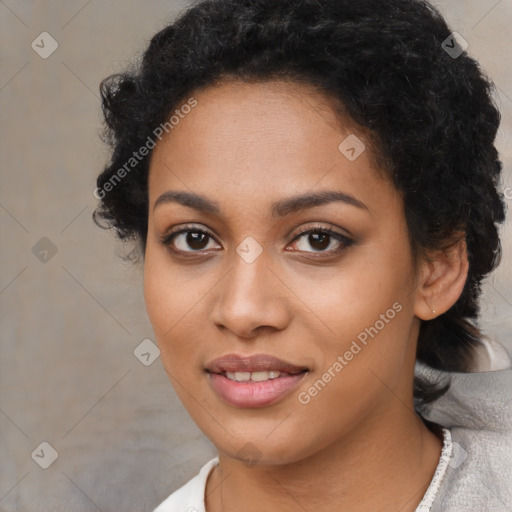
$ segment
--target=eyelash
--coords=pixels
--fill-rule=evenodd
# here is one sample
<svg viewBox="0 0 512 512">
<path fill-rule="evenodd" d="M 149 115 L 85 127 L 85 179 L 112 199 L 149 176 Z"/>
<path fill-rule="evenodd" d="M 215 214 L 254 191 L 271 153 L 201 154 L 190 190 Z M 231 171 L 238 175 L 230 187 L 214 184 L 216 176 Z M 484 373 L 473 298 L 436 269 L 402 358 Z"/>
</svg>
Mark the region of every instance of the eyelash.
<svg viewBox="0 0 512 512">
<path fill-rule="evenodd" d="M 336 249 L 332 249 L 328 251 L 305 251 L 306 253 L 335 255 L 341 252 L 349 247 L 354 241 L 348 237 L 340 233 L 329 228 L 318 226 L 313 227 L 309 227 L 297 233 L 293 239 L 292 243 L 298 240 L 302 237 L 313 234 L 319 234 L 326 235 L 336 240 L 341 245 Z"/>
<path fill-rule="evenodd" d="M 313 227 L 309 227 L 296 234 L 291 243 L 293 243 L 306 235 L 317 234 L 326 235 L 335 239 L 340 243 L 340 247 L 334 250 L 324 251 L 298 251 L 310 254 L 325 254 L 334 255 L 341 252 L 353 244 L 354 241 L 348 237 L 327 227 L 315 226 Z M 185 251 L 173 248 L 172 245 L 173 240 L 179 235 L 185 233 L 198 233 L 206 235 L 211 239 L 215 240 L 215 237 L 210 232 L 192 225 L 187 225 L 181 227 L 162 236 L 161 241 L 162 244 L 170 248 L 172 251 L 181 255 L 189 254 L 188 258 L 196 254 L 201 254 L 204 250 L 197 250 Z"/>
</svg>

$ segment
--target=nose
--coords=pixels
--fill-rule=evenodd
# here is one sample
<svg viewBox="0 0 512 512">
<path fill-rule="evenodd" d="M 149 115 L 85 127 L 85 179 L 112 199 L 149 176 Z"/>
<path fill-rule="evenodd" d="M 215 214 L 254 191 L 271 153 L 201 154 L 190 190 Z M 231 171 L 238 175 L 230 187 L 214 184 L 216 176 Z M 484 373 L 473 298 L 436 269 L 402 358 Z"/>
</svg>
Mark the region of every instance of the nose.
<svg viewBox="0 0 512 512">
<path fill-rule="evenodd" d="M 213 311 L 213 321 L 219 329 L 225 329 L 230 331 L 240 338 L 252 339 L 266 331 L 271 332 L 285 329 L 290 322 L 291 308 L 289 293 L 270 265 L 264 253 L 250 264 L 237 255 L 234 256 L 234 263 L 232 269 L 216 288 L 217 293 L 215 305 Z"/>
</svg>

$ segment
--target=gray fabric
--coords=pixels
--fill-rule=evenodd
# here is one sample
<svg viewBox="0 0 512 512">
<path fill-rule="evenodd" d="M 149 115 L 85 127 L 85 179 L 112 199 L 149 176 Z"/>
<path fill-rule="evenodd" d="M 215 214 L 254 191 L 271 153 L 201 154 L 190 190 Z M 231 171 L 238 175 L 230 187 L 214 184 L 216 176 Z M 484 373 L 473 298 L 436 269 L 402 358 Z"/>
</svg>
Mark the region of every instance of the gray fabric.
<svg viewBox="0 0 512 512">
<path fill-rule="evenodd" d="M 430 512 L 512 512 L 512 369 L 491 372 L 469 373 L 451 373 L 434 370 L 421 363 L 416 363 L 416 375 L 430 382 L 451 380 L 450 390 L 439 399 L 418 409 L 420 413 L 425 419 L 450 429 L 454 446 L 454 452 Z"/>
</svg>

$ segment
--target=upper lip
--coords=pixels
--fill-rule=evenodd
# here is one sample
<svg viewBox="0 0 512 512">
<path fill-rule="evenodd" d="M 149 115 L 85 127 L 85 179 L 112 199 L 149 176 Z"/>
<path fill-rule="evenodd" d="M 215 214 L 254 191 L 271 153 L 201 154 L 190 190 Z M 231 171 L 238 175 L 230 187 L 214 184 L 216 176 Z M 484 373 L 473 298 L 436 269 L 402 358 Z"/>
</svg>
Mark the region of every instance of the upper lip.
<svg viewBox="0 0 512 512">
<path fill-rule="evenodd" d="M 303 366 L 299 366 L 271 355 L 267 354 L 242 355 L 236 354 L 227 354 L 213 360 L 206 365 L 206 370 L 212 373 L 237 372 L 278 371 L 285 373 L 298 373 L 309 369 Z"/>
</svg>

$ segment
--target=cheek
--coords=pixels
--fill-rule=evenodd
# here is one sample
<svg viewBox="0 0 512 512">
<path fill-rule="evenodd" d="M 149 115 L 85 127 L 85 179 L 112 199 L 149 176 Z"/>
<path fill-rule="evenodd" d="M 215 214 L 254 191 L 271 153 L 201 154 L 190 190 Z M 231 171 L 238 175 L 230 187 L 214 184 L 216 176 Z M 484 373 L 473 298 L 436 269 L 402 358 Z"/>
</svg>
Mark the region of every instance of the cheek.
<svg viewBox="0 0 512 512">
<path fill-rule="evenodd" d="M 168 316 L 166 312 L 174 312 L 172 294 L 165 292 L 168 288 L 166 270 L 161 260 L 149 241 L 146 250 L 144 265 L 144 296 L 147 312 L 151 322 L 157 338 L 160 338 L 163 332 L 171 327 Z"/>
<path fill-rule="evenodd" d="M 161 354 L 162 362 L 167 372 L 180 380 L 197 377 L 205 341 L 202 337 L 206 331 L 208 316 L 204 310 L 206 302 L 205 298 L 212 287 L 214 277 L 212 272 L 199 276 L 192 276 L 190 269 L 173 265 L 166 251 L 148 242 L 144 264 L 144 295 L 146 308 Z"/>
<path fill-rule="evenodd" d="M 186 271 L 173 264 L 165 250 L 157 246 L 154 241 L 148 241 L 144 264 L 144 295 L 147 312 L 157 337 L 166 337 L 178 327 L 181 318 L 185 319 L 186 314 L 198 301 L 201 295 L 201 291 L 196 280 L 191 280 Z"/>
<path fill-rule="evenodd" d="M 376 380 L 370 369 L 383 379 L 393 380 L 395 375 L 399 374 L 409 353 L 410 337 L 413 313 L 414 269 L 407 241 L 400 242 L 395 236 L 395 244 L 391 245 L 382 240 L 368 246 L 346 261 L 335 273 L 326 273 L 320 279 L 317 272 L 316 279 L 304 272 L 293 288 L 308 290 L 306 301 L 316 322 L 311 322 L 309 329 L 314 338 L 323 342 L 315 342 L 317 354 L 321 354 L 321 364 L 318 370 L 320 374 L 331 369 L 331 373 L 345 377 L 336 379 L 327 373 L 326 380 L 333 381 L 329 386 L 332 390 L 339 388 L 340 394 L 345 387 L 359 393 L 367 393 L 367 379 Z M 321 326 L 316 333 L 310 327 L 315 324 Z"/>
<path fill-rule="evenodd" d="M 380 316 L 385 315 L 384 322 L 395 319 L 397 306 L 393 309 L 394 303 L 399 303 L 402 310 L 411 301 L 414 285 L 413 270 L 407 247 L 388 247 L 381 243 L 374 243 L 347 255 L 346 259 L 335 269 L 304 268 L 299 272 L 291 273 L 284 279 L 290 281 L 290 287 L 298 291 L 311 314 L 315 313 L 333 339 L 345 339 L 356 336 L 358 332 L 378 321 L 381 327 Z"/>
<path fill-rule="evenodd" d="M 190 288 L 185 283 L 181 283 L 177 271 L 171 267 L 168 260 L 158 248 L 155 248 L 148 242 L 144 264 L 144 294 L 146 310 L 154 331 L 164 364 L 167 370 L 169 362 L 176 361 L 180 354 L 180 347 L 186 348 L 186 340 L 180 340 L 180 344 L 173 341 L 178 339 L 177 334 L 186 320 L 185 313 L 191 307 L 187 305 L 192 300 L 187 292 Z"/>
</svg>

